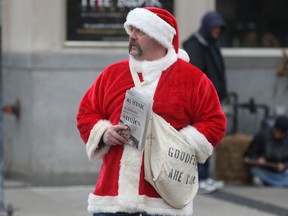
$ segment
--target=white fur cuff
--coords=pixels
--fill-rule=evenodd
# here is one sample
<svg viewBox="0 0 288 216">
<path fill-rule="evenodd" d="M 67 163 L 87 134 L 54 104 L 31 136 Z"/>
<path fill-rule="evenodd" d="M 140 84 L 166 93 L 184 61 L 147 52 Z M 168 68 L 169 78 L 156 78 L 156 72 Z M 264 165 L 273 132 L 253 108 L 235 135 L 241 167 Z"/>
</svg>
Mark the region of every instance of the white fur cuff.
<svg viewBox="0 0 288 216">
<path fill-rule="evenodd" d="M 89 159 L 92 160 L 97 160 L 102 158 L 102 156 L 108 152 L 110 148 L 110 146 L 104 145 L 100 147 L 99 148 L 99 144 L 104 133 L 106 129 L 113 125 L 109 121 L 105 120 L 99 120 L 94 126 L 90 133 L 88 141 L 86 144 L 86 151 Z"/>
<path fill-rule="evenodd" d="M 184 136 L 184 139 L 196 149 L 196 153 L 197 161 L 200 163 L 204 163 L 208 157 L 212 154 L 213 148 L 212 144 L 208 141 L 206 137 L 196 129 L 196 128 L 189 125 L 189 126 L 186 127 L 181 129 L 179 132 Z"/>
</svg>

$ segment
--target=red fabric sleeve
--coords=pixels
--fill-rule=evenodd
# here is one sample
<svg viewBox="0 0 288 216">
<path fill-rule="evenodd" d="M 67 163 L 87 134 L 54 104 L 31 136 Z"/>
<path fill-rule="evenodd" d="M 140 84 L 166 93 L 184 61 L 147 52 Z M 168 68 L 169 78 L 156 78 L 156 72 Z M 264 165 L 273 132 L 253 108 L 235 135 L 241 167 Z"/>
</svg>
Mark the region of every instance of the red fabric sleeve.
<svg viewBox="0 0 288 216">
<path fill-rule="evenodd" d="M 192 102 L 193 106 L 193 113 L 195 113 L 192 126 L 196 128 L 200 133 L 202 133 L 213 146 L 217 145 L 225 134 L 226 130 L 226 117 L 222 110 L 222 108 L 216 91 L 211 81 L 204 75 L 203 75 L 199 81 L 196 89 L 196 93 Z"/>
<path fill-rule="evenodd" d="M 90 133 L 90 132 L 95 124 L 100 120 L 105 118 L 104 113 L 101 109 L 101 103 L 99 100 L 99 98 L 103 97 L 103 92 L 101 92 L 101 88 L 98 86 L 101 86 L 101 82 L 103 82 L 102 77 L 102 75 L 100 75 L 93 84 L 88 90 L 85 94 L 80 103 L 78 112 L 76 117 L 77 119 L 77 127 L 80 133 L 80 135 L 84 142 L 87 143 Z"/>
<path fill-rule="evenodd" d="M 107 120 L 111 122 L 111 124 L 117 124 L 119 120 L 125 95 L 127 89 L 129 89 L 134 86 L 134 84 L 129 69 L 128 60 L 123 60 L 125 61 L 118 62 L 109 66 L 100 74 L 92 85 L 85 94 L 80 103 L 78 112 L 77 117 L 77 126 L 81 136 L 86 144 L 89 137 L 90 132 L 95 124 L 100 120 Z"/>
</svg>

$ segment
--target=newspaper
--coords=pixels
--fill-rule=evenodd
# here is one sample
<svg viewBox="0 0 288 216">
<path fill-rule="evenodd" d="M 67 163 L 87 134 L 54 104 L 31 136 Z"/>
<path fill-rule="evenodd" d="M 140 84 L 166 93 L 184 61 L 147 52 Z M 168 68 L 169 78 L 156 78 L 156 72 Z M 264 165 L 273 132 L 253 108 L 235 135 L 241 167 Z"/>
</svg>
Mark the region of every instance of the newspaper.
<svg viewBox="0 0 288 216">
<path fill-rule="evenodd" d="M 244 162 L 246 165 L 250 165 L 259 166 L 273 168 L 277 169 L 278 166 L 276 162 L 273 162 L 267 161 L 264 163 L 260 163 L 255 159 L 251 159 L 247 157 L 245 159 L 244 157 Z"/>
<path fill-rule="evenodd" d="M 137 91 L 134 87 L 133 89 L 127 90 L 124 101 L 119 123 L 127 126 L 129 130 L 124 130 L 120 131 L 120 135 L 128 139 L 127 144 L 131 145 L 140 150 L 144 149 L 145 142 L 148 124 L 151 113 L 153 101 L 152 99 L 147 97 L 141 93 Z"/>
</svg>

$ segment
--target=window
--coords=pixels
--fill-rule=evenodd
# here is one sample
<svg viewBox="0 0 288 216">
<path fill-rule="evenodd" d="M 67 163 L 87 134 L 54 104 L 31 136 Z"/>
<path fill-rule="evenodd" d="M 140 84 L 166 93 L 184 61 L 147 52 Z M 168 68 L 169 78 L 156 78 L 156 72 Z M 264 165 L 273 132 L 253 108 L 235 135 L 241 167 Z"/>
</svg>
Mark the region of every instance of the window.
<svg viewBox="0 0 288 216">
<path fill-rule="evenodd" d="M 128 12 L 135 7 L 144 7 L 151 6 L 163 8 L 173 13 L 173 7 L 174 3 L 173 0 L 128 0 L 66 0 L 66 45 L 83 45 L 86 43 L 89 47 L 91 43 L 103 42 L 112 45 L 112 42 L 128 42 L 128 37 L 123 26 Z"/>
<path fill-rule="evenodd" d="M 218 0 L 216 2 L 216 9 L 224 18 L 227 24 L 227 27 L 222 36 L 220 43 L 222 47 L 288 47 L 288 18 L 287 14 L 288 8 L 288 0 Z"/>
</svg>

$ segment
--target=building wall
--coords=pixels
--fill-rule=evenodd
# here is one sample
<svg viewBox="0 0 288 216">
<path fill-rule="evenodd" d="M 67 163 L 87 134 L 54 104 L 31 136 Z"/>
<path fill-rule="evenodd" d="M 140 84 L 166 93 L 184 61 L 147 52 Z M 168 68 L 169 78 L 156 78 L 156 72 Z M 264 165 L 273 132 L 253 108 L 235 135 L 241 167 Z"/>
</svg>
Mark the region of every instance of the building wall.
<svg viewBox="0 0 288 216">
<path fill-rule="evenodd" d="M 262 121 L 273 120 L 275 115 L 281 115 L 283 114 L 288 115 L 288 82 L 287 77 L 278 77 L 276 74 L 278 68 L 283 62 L 280 49 L 275 55 L 271 54 L 267 56 L 259 54 L 255 57 L 255 54 L 250 57 L 248 53 L 244 56 L 226 56 L 227 76 L 228 88 L 229 92 L 234 92 L 238 94 L 238 119 L 237 132 L 253 135 L 260 130 Z M 251 99 L 255 101 L 256 108 L 255 112 L 251 111 L 247 108 L 240 107 L 240 105 L 248 104 Z M 267 106 L 269 110 L 269 117 L 265 118 L 264 106 Z M 265 54 L 265 49 L 260 52 Z M 250 55 L 254 52 L 250 51 Z M 266 52 L 270 53 L 267 49 Z"/>
<path fill-rule="evenodd" d="M 18 98 L 21 104 L 21 115 L 19 119 L 11 115 L 4 115 L 5 174 L 9 176 L 24 179 L 36 185 L 83 184 L 94 182 L 99 170 L 100 162 L 92 162 L 88 161 L 83 143 L 76 128 L 76 121 L 75 116 L 77 112 L 79 102 L 84 93 L 103 69 L 111 63 L 127 57 L 127 47 L 68 47 L 64 45 L 65 35 L 65 0 L 3 0 L 2 6 L 3 18 L 3 34 L 2 38 L 3 58 L 3 82 L 4 104 L 13 104 Z M 272 104 L 274 98 L 269 89 L 273 84 L 273 75 L 275 67 L 281 62 L 281 52 L 272 58 L 268 56 L 261 59 L 257 57 L 247 58 L 238 55 L 232 56 L 229 52 L 225 54 L 227 62 L 227 74 L 230 91 L 237 91 L 240 100 L 244 101 L 251 96 L 257 96 L 260 102 Z M 190 34 L 198 29 L 201 16 L 205 11 L 213 9 L 215 4 L 213 0 L 175 1 L 175 12 L 179 25 L 180 40 L 183 41 Z M 286 101 L 287 95 L 282 91 L 278 101 Z M 283 88 L 284 83 L 280 83 L 280 88 Z M 267 89 L 261 87 L 263 84 Z M 249 83 L 249 88 L 245 87 Z"/>
</svg>

